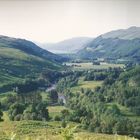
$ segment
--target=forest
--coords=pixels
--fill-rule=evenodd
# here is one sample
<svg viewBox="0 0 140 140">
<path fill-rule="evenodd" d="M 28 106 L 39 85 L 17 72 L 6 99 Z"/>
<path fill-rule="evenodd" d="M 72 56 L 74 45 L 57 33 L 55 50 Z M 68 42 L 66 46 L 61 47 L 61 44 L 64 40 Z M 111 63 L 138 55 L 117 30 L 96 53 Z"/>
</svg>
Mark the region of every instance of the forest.
<svg viewBox="0 0 140 140">
<path fill-rule="evenodd" d="M 0 121 L 5 121 L 5 114 L 9 119 L 9 121 L 31 121 L 60 122 L 62 128 L 68 129 L 69 124 L 74 123 L 78 125 L 78 131 L 84 131 L 98 133 L 109 134 L 128 135 L 132 137 L 140 138 L 139 132 L 140 130 L 140 107 L 139 103 L 140 99 L 140 69 L 139 65 L 134 67 L 116 68 L 101 69 L 79 70 L 81 71 L 69 69 L 64 71 L 54 71 L 48 70 L 41 73 L 38 79 L 26 79 L 22 82 L 13 84 L 13 90 L 7 93 L 2 93 L 0 96 Z M 88 82 L 95 82 L 94 83 L 99 82 L 101 83 L 92 87 L 92 83 L 87 89 L 86 86 Z M 52 108 L 56 107 L 55 111 L 60 107 L 61 108 L 59 113 L 57 112 L 52 112 Z M 54 84 L 55 88 L 48 91 L 45 91 Z"/>
</svg>

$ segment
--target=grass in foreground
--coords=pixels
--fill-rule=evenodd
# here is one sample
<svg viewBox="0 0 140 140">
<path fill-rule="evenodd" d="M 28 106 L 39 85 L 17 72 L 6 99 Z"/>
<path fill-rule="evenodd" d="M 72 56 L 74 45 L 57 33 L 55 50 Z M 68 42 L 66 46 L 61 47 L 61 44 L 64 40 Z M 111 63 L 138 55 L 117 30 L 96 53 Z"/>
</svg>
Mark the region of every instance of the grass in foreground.
<svg viewBox="0 0 140 140">
<path fill-rule="evenodd" d="M 104 134 L 92 133 L 88 132 L 76 127 L 76 126 L 80 125 L 79 124 L 71 122 L 68 122 L 68 127 L 64 128 L 61 127 L 61 122 L 59 121 L 51 121 L 47 122 L 39 121 L 11 121 L 6 117 L 8 117 L 6 111 L 4 114 L 4 122 L 0 122 L 0 140 L 136 140 L 136 139 L 126 136 L 112 135 Z M 65 107 L 61 106 L 55 106 L 53 107 L 49 107 L 49 111 L 53 113 L 59 112 L 63 109 L 65 109 Z M 77 129 L 72 129 L 75 128 Z"/>
<path fill-rule="evenodd" d="M 91 133 L 84 131 L 74 131 L 76 132 L 71 131 L 71 127 L 72 128 L 77 124 L 71 123 L 69 124 L 72 125 L 68 128 L 61 128 L 61 123 L 59 122 L 46 122 L 32 121 L 28 121 L 12 122 L 8 121 L 10 122 L 4 122 L 0 123 L 0 140 L 136 140 L 136 139 L 125 136 L 112 135 L 102 134 Z"/>
</svg>

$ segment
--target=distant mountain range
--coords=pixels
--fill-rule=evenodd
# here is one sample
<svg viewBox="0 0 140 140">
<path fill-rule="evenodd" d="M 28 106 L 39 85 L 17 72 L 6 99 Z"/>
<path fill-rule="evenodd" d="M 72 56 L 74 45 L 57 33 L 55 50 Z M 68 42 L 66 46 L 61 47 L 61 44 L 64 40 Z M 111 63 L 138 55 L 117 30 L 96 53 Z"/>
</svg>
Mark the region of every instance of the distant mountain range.
<svg viewBox="0 0 140 140">
<path fill-rule="evenodd" d="M 127 29 L 122 29 L 111 31 L 107 33 L 101 35 L 95 38 L 82 37 L 78 37 L 70 39 L 65 40 L 57 43 L 52 44 L 46 43 L 44 44 L 40 44 L 41 47 L 50 51 L 54 53 L 63 54 L 66 56 L 80 59 L 84 59 L 103 58 L 112 58 L 117 59 L 121 58 L 130 59 L 134 59 L 139 60 L 140 52 L 140 27 L 133 26 Z M 75 54 L 73 55 L 66 55 L 68 54 Z"/>
<path fill-rule="evenodd" d="M 49 43 L 39 44 L 41 47 L 45 49 L 50 51 L 51 52 L 61 54 L 66 54 L 75 53 L 84 48 L 86 44 L 93 40 L 93 38 L 85 37 L 78 37 L 69 39 L 56 43 Z"/>
<path fill-rule="evenodd" d="M 88 43 L 86 44 L 84 48 L 77 52 L 77 58 L 87 59 L 100 58 L 118 58 L 133 59 L 137 59 L 139 62 L 140 58 L 140 27 L 129 27 L 131 28 L 112 31 L 107 33 L 99 36 Z"/>
</svg>

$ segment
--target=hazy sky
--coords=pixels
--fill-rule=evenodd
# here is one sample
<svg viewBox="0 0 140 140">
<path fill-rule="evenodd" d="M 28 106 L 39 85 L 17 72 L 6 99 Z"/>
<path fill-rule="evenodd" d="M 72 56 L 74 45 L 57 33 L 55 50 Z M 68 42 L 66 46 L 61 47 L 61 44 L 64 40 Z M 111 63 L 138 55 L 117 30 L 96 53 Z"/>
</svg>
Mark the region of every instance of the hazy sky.
<svg viewBox="0 0 140 140">
<path fill-rule="evenodd" d="M 40 42 L 55 42 L 69 38 L 80 36 L 96 37 L 96 36 L 109 31 L 122 28 L 127 28 L 131 26 L 140 26 L 140 0 L 0 0 L 0 34 L 14 37 L 18 37 Z"/>
</svg>

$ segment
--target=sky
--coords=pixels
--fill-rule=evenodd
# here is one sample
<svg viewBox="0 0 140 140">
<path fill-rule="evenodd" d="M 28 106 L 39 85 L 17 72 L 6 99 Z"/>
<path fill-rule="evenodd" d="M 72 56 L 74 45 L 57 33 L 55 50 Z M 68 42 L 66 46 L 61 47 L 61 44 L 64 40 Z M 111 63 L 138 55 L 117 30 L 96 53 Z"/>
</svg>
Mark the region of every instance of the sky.
<svg viewBox="0 0 140 140">
<path fill-rule="evenodd" d="M 3 35 L 19 38 L 22 38 L 41 43 L 48 42 L 56 42 L 64 40 L 70 38 L 82 36 L 89 37 L 95 37 L 101 34 L 112 30 L 129 28 L 131 26 L 136 26 L 140 27 L 140 0 L 0 0 L 0 34 Z"/>
</svg>

